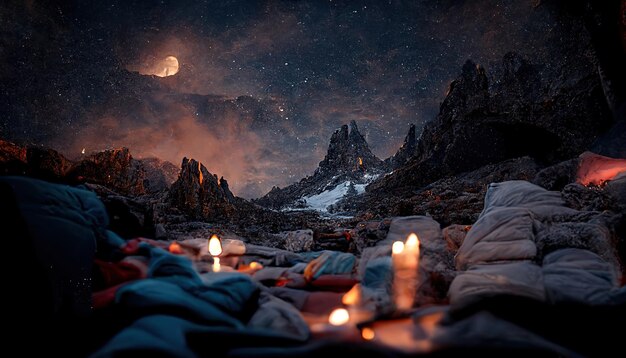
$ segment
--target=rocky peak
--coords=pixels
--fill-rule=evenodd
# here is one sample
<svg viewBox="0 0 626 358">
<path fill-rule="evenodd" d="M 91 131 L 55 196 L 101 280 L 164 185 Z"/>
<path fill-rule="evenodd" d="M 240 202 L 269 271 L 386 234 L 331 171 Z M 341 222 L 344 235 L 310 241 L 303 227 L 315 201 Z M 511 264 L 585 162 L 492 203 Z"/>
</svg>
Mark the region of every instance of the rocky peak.
<svg viewBox="0 0 626 358">
<path fill-rule="evenodd" d="M 183 158 L 179 176 L 175 183 L 171 186 L 169 195 L 171 203 L 182 211 L 194 218 L 211 220 L 230 215 L 234 212 L 233 200 L 234 196 L 228 188 L 228 184 L 223 178 L 218 182 L 217 176 L 212 174 L 199 162 L 193 159 Z"/>
<path fill-rule="evenodd" d="M 417 150 L 417 144 L 416 129 L 414 124 L 410 124 L 409 130 L 406 136 L 402 145 L 394 155 L 390 157 L 385 160 L 385 165 L 388 170 L 393 170 L 403 165 L 413 156 L 414 156 Z"/>
<path fill-rule="evenodd" d="M 358 127 L 355 121 L 351 121 L 350 125 L 342 125 L 342 127 L 334 132 L 331 138 L 327 153 L 325 157 L 319 164 L 318 172 L 321 174 L 331 174 L 364 171 L 377 168 L 381 165 L 381 160 L 372 153 L 363 135 L 359 132 Z"/>
<path fill-rule="evenodd" d="M 440 109 L 440 116 L 450 114 L 456 117 L 456 113 L 469 112 L 475 109 L 488 108 L 489 93 L 487 76 L 483 67 L 474 63 L 474 62 L 468 59 L 462 68 L 461 75 L 451 83 L 448 89 L 446 97 L 443 102 Z"/>
<path fill-rule="evenodd" d="M 71 181 L 86 182 L 103 185 L 122 194 L 135 195 L 145 194 L 144 182 L 145 176 L 145 171 L 141 162 L 133 158 L 128 148 L 124 148 L 111 149 L 96 153 L 85 158 L 70 169 L 67 175 Z"/>
</svg>

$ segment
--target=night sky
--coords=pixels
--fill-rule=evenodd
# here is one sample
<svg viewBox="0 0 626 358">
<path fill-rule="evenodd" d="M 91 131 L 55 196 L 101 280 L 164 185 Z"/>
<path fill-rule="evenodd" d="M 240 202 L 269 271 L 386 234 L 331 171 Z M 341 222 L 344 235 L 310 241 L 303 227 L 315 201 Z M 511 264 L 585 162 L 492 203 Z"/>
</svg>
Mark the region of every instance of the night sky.
<svg viewBox="0 0 626 358">
<path fill-rule="evenodd" d="M 236 194 L 246 197 L 261 196 L 274 185 L 283 186 L 311 174 L 324 155 L 331 133 L 342 124 L 356 120 L 375 154 L 383 159 L 393 154 L 401 144 L 411 122 L 420 126 L 435 117 L 448 85 L 468 58 L 491 70 L 506 52 L 514 50 L 536 61 L 548 61 L 553 24 L 549 12 L 534 1 L 435 1 L 429 0 L 407 1 L 73 1 L 11 0 L 0 4 L 0 103 L 3 113 L 0 122 L 0 137 L 18 142 L 48 145 L 75 159 L 85 147 L 88 152 L 127 145 L 136 157 L 158 156 L 178 164 L 184 155 L 203 161 L 211 171 L 227 178 Z M 164 78 L 146 75 L 166 56 L 176 56 L 181 67 L 176 75 Z"/>
</svg>

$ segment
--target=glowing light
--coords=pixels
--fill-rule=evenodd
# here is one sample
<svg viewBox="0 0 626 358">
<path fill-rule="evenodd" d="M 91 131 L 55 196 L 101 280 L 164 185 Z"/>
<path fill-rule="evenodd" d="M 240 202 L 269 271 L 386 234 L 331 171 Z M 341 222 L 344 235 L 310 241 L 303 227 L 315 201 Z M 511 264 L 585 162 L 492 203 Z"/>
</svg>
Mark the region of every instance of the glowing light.
<svg viewBox="0 0 626 358">
<path fill-rule="evenodd" d="M 85 154 L 86 149 L 84 147 L 83 149 L 82 147 L 81 154 Z"/>
<path fill-rule="evenodd" d="M 358 158 L 359 164 L 359 166 L 363 166 L 363 161 L 361 157 Z"/>
<path fill-rule="evenodd" d="M 179 70 L 179 63 L 177 58 L 173 56 L 168 56 L 155 66 L 155 71 L 154 75 L 161 77 L 165 77 L 175 75 Z"/>
<path fill-rule="evenodd" d="M 175 254 L 181 254 L 183 253 L 182 248 L 177 242 L 172 242 L 169 247 L 169 252 Z"/>
<path fill-rule="evenodd" d="M 400 241 L 395 241 L 392 246 L 392 253 L 393 255 L 397 255 L 401 254 L 404 250 L 404 243 Z"/>
<path fill-rule="evenodd" d="M 209 238 L 208 248 L 209 252 L 213 257 L 213 261 L 214 259 L 212 270 L 213 268 L 213 272 L 217 272 L 221 271 L 220 259 L 218 256 L 222 253 L 222 249 L 221 240 L 216 236 L 218 235 L 212 235 L 210 239 Z"/>
<path fill-rule="evenodd" d="M 364 327 L 361 332 L 362 338 L 366 340 L 373 340 L 375 337 L 375 333 L 373 329 L 368 327 Z"/>
<path fill-rule="evenodd" d="M 407 238 L 405 246 L 407 250 L 414 251 L 419 251 L 419 241 L 418 237 L 415 233 L 411 233 Z"/>
<path fill-rule="evenodd" d="M 202 163 L 198 162 L 199 181 L 199 182 L 202 186 L 203 182 L 203 176 L 201 168 L 201 164 Z M 221 243 L 220 246 L 221 248 Z"/>
<path fill-rule="evenodd" d="M 355 284 L 342 298 L 342 303 L 345 305 L 353 305 L 357 304 L 360 300 L 361 292 L 361 288 L 359 284 Z"/>
<path fill-rule="evenodd" d="M 332 325 L 336 326 L 340 326 L 346 324 L 349 320 L 349 314 L 347 310 L 343 308 L 338 308 L 334 310 L 333 310 L 329 316 L 329 323 Z"/>
<path fill-rule="evenodd" d="M 173 56 L 169 56 L 159 59 L 149 60 L 138 68 L 130 69 L 138 71 L 141 75 L 152 75 L 160 77 L 166 77 L 176 75 L 179 71 L 179 62 L 177 58 Z"/>
<path fill-rule="evenodd" d="M 259 263 L 254 261 L 250 263 L 249 268 L 255 270 L 253 269 L 258 269 L 262 268 L 262 265 Z"/>
<path fill-rule="evenodd" d="M 222 251 L 222 248 L 221 241 L 217 235 L 212 235 L 208 243 L 208 250 L 211 255 L 215 257 L 221 255 Z"/>
</svg>

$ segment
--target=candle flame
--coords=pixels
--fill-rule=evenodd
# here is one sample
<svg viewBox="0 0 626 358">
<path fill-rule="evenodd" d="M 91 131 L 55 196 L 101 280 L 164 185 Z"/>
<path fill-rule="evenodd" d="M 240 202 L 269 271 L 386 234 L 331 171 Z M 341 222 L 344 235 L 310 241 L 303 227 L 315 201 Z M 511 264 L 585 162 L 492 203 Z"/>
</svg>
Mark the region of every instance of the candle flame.
<svg viewBox="0 0 626 358">
<path fill-rule="evenodd" d="M 418 237 L 415 233 L 411 233 L 408 237 L 405 245 L 408 250 L 417 250 L 419 249 L 419 245 L 420 243 Z"/>
<path fill-rule="evenodd" d="M 82 148 L 81 153 L 81 154 L 85 154 L 86 148 Z"/>
<path fill-rule="evenodd" d="M 208 250 L 211 255 L 215 257 L 215 256 L 219 256 L 222 252 L 222 248 L 221 241 L 218 237 L 217 235 L 212 235 L 208 243 Z"/>
<path fill-rule="evenodd" d="M 363 166 L 363 161 L 361 157 L 358 157 L 359 166 Z"/>
<path fill-rule="evenodd" d="M 342 303 L 345 305 L 356 305 L 360 301 L 361 295 L 361 289 L 360 284 L 355 284 L 342 298 Z"/>
<path fill-rule="evenodd" d="M 175 254 L 182 254 L 183 252 L 181 246 L 176 242 L 172 242 L 169 247 L 169 252 Z"/>
<path fill-rule="evenodd" d="M 375 337 L 375 333 L 373 329 L 368 327 L 364 327 L 361 332 L 362 338 L 366 340 L 373 340 Z"/>
<path fill-rule="evenodd" d="M 347 310 L 343 308 L 338 308 L 334 310 L 333 310 L 329 316 L 329 323 L 332 325 L 336 326 L 340 326 L 346 324 L 349 320 L 349 314 Z"/>
<path fill-rule="evenodd" d="M 404 243 L 400 241 L 395 241 L 392 246 L 392 254 L 395 255 L 401 254 L 404 250 Z"/>
<path fill-rule="evenodd" d="M 252 269 L 258 269 L 262 268 L 262 265 L 259 263 L 255 261 L 254 261 L 250 263 L 249 268 Z"/>
</svg>

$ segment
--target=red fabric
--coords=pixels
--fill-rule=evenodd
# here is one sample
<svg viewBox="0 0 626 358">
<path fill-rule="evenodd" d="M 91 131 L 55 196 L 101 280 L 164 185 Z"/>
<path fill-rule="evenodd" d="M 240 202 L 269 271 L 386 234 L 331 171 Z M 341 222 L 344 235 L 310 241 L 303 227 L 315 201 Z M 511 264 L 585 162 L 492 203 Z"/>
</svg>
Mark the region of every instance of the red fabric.
<svg viewBox="0 0 626 358">
<path fill-rule="evenodd" d="M 92 301 L 94 309 L 101 309 L 113 304 L 117 290 L 125 284 L 125 283 L 117 285 L 100 291 L 94 292 L 92 296 Z"/>
<path fill-rule="evenodd" d="M 140 240 L 138 239 L 130 239 L 132 240 L 128 240 L 121 250 L 123 254 L 130 255 L 137 253 L 137 252 L 139 248 Z"/>
<path fill-rule="evenodd" d="M 133 264 L 125 261 L 115 262 L 109 262 L 95 259 L 95 263 L 99 268 L 106 286 L 112 286 L 132 280 L 143 278 L 144 274 L 140 268 Z"/>
<path fill-rule="evenodd" d="M 356 283 L 359 283 L 359 281 L 350 276 L 346 275 L 321 275 L 316 279 L 308 283 L 317 290 L 322 290 L 336 292 L 346 292 L 350 290 Z"/>
</svg>

